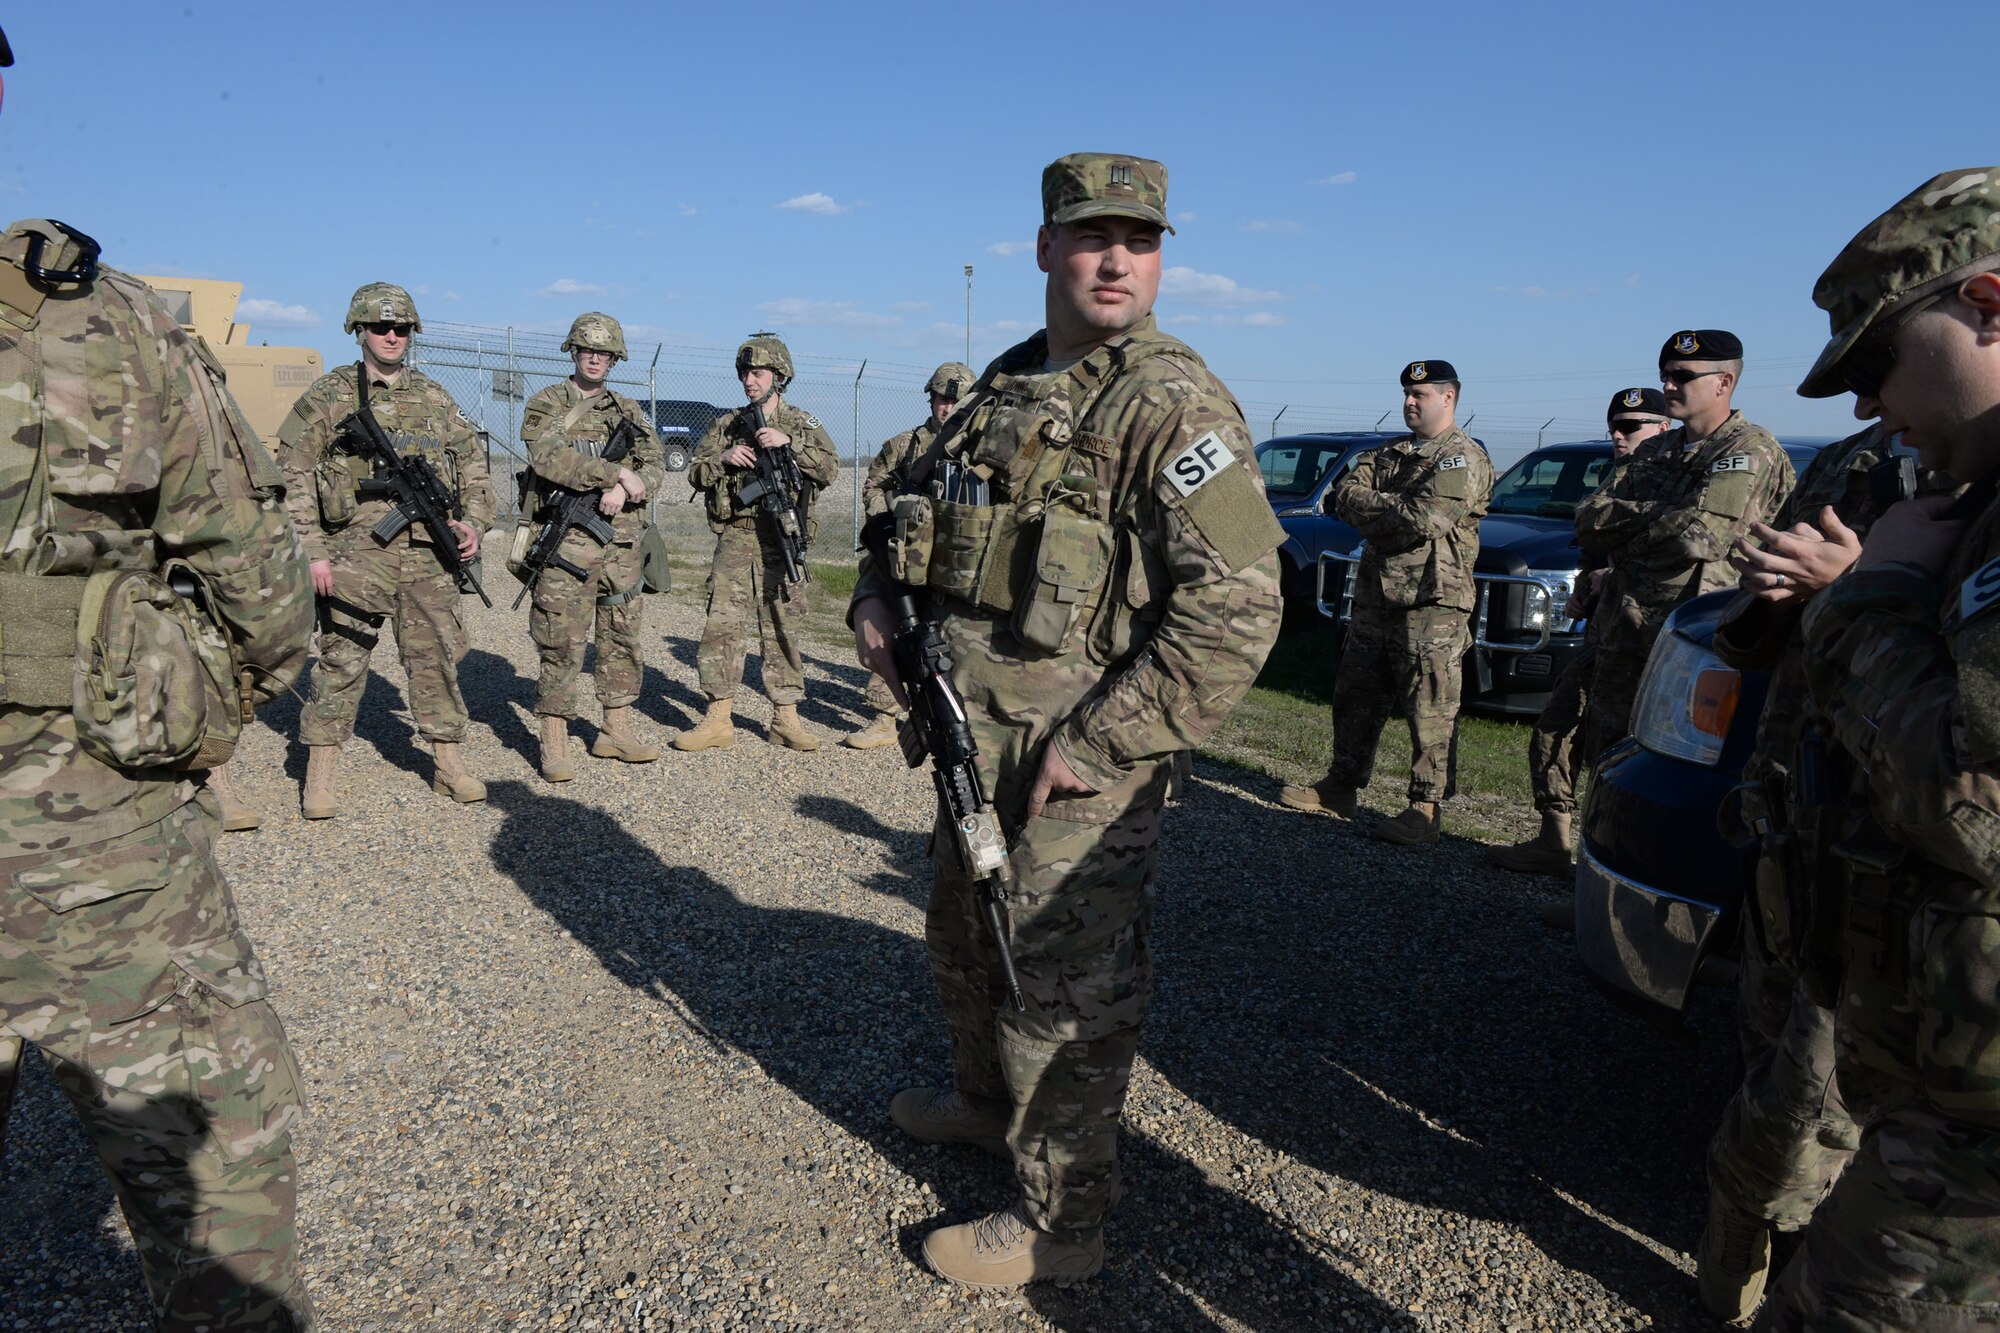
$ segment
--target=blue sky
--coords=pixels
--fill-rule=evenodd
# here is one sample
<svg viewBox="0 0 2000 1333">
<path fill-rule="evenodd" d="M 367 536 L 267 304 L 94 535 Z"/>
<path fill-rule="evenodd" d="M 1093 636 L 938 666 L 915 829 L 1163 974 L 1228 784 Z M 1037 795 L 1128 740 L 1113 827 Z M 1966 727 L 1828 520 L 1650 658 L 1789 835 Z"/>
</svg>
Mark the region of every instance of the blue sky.
<svg viewBox="0 0 2000 1333">
<path fill-rule="evenodd" d="M 1994 158 L 1989 82 L 1954 59 L 1954 43 L 1996 31 L 1991 2 L 1903 4 L 1242 6 L 430 5 L 78 4 L 8 12 L 18 66 L 6 73 L 0 188 L 11 216 L 53 215 L 96 235 L 120 268 L 242 279 L 256 337 L 353 355 L 337 326 L 352 288 L 379 276 L 414 288 L 427 320 L 559 331 L 585 307 L 620 315 L 637 343 L 726 348 L 755 327 L 772 327 L 828 375 L 863 358 L 894 378 L 964 354 L 965 264 L 972 263 L 975 365 L 1040 324 L 1042 281 L 1032 259 L 1040 167 L 1065 151 L 1114 148 L 1165 160 L 1175 224 L 1158 313 L 1234 387 L 1260 435 L 1287 402 L 1286 425 L 1362 425 L 1396 403 L 1395 372 L 1415 357 L 1450 358 L 1467 381 L 1463 412 L 1507 440 L 1557 417 L 1556 438 L 1587 433 L 1614 388 L 1651 381 L 1659 342 L 1679 326 L 1726 326 L 1744 338 L 1750 363 L 1738 404 L 1781 433 L 1845 434 L 1849 400 L 1808 404 L 1791 392 L 1827 329 L 1809 297 L 1814 276 L 1864 222 L 1935 172 Z"/>
</svg>

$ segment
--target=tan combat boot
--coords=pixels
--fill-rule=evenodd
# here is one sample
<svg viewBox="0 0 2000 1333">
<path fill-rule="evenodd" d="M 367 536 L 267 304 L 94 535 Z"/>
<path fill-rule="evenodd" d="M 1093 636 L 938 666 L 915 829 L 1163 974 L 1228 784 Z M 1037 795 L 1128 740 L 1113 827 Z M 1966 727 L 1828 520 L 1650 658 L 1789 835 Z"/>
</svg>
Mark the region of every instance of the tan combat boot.
<svg viewBox="0 0 2000 1333">
<path fill-rule="evenodd" d="M 1285 785 L 1280 791 L 1279 802 L 1286 807 L 1302 811 L 1326 813 L 1343 820 L 1353 819 L 1359 807 L 1356 788 L 1332 784 L 1331 779 L 1323 779 L 1319 782 L 1308 786 Z"/>
<path fill-rule="evenodd" d="M 1768 1222 L 1739 1210 L 1710 1188 L 1708 1221 L 1697 1250 L 1698 1289 L 1704 1306 L 1716 1316 L 1735 1326 L 1746 1325 L 1762 1300 L 1771 1261 L 1772 1227 Z"/>
<path fill-rule="evenodd" d="M 922 1244 L 923 1255 L 935 1272 L 949 1280 L 977 1288 L 1014 1288 L 1050 1279 L 1064 1285 L 1097 1275 L 1103 1264 L 1102 1234 L 1083 1242 L 1063 1241 L 1035 1229 L 1028 1223 L 1020 1203 L 1011 1208 L 965 1224 L 942 1228 L 927 1235 Z"/>
<path fill-rule="evenodd" d="M 1005 1138 L 1011 1114 L 1005 1105 L 975 1103 L 955 1089 L 917 1088 L 903 1090 L 892 1098 L 889 1108 L 893 1122 L 914 1138 L 933 1143 L 969 1143 L 1003 1160 L 1011 1160 L 1011 1152 Z"/>
<path fill-rule="evenodd" d="M 632 764 L 655 762 L 662 756 L 658 748 L 641 743 L 630 729 L 631 708 L 627 706 L 604 708 L 602 726 L 591 748 L 592 756 L 603 758 L 613 758 Z"/>
<path fill-rule="evenodd" d="M 460 743 L 439 741 L 434 741 L 434 792 L 446 795 L 463 804 L 483 801 L 487 794 L 485 784 L 471 773 L 464 765 Z"/>
<path fill-rule="evenodd" d="M 1406 810 L 1394 818 L 1376 827 L 1373 834 L 1379 839 L 1396 845 L 1411 846 L 1439 842 L 1441 821 L 1437 802 L 1412 802 Z"/>
<path fill-rule="evenodd" d="M 816 751 L 820 745 L 819 739 L 799 717 L 796 705 L 780 705 L 775 708 L 774 716 L 769 728 L 769 736 L 774 742 L 794 750 L 805 752 Z"/>
<path fill-rule="evenodd" d="M 841 742 L 844 746 L 858 750 L 870 750 L 890 744 L 898 739 L 898 724 L 895 715 L 887 713 L 878 713 L 866 728 L 846 735 Z"/>
<path fill-rule="evenodd" d="M 335 745 L 308 746 L 308 766 L 302 798 L 302 816 L 309 821 L 335 817 L 339 812 L 337 801 L 337 785 L 340 747 Z"/>
<path fill-rule="evenodd" d="M 220 804 L 222 831 L 252 831 L 261 826 L 261 813 L 242 800 L 229 777 L 225 766 L 217 766 L 209 771 L 206 782 Z"/>
<path fill-rule="evenodd" d="M 676 736 L 672 742 L 673 748 L 683 751 L 697 751 L 712 748 L 728 748 L 734 745 L 735 735 L 732 718 L 732 702 L 729 698 L 710 701 L 704 719 L 695 727 Z"/>
<path fill-rule="evenodd" d="M 545 714 L 540 720 L 540 772 L 544 779 L 552 783 L 566 782 L 574 779 L 575 775 L 569 752 L 568 718 Z"/>
<path fill-rule="evenodd" d="M 1543 874 L 1565 879 L 1571 875 L 1574 869 L 1570 854 L 1571 817 L 1567 812 L 1543 812 L 1541 830 L 1535 838 L 1508 846 L 1487 847 L 1483 857 L 1488 864 L 1520 873 Z"/>
</svg>

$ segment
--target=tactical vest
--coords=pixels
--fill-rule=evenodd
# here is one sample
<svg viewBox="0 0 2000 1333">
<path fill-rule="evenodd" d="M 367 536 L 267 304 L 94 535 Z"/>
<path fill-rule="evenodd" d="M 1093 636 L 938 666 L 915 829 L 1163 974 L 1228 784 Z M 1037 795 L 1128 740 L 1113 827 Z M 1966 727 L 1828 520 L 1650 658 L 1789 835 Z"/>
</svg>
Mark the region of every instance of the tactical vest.
<svg viewBox="0 0 2000 1333">
<path fill-rule="evenodd" d="M 896 577 L 985 611 L 1010 616 L 1015 635 L 1023 645 L 1050 655 L 1070 651 L 1105 599 L 1119 525 L 1137 499 L 1118 441 L 1091 430 L 1093 414 L 1118 378 L 1149 357 L 1170 351 L 1195 356 L 1175 339 L 1125 337 L 1107 344 L 1063 373 L 990 372 L 975 403 L 945 424 L 941 465 L 933 470 L 924 493 L 898 497 L 891 560 Z"/>
<path fill-rule="evenodd" d="M 240 732 L 241 714 L 232 651 L 198 573 L 180 561 L 159 562 L 155 538 L 138 505 L 159 486 L 160 452 L 141 443 L 122 447 L 93 433 L 91 422 L 132 422 L 139 408 L 119 340 L 76 327 L 49 334 L 44 321 L 93 293 L 104 304 L 133 302 L 117 281 L 103 274 L 52 292 L 28 282 L 16 244 L 0 260 L 0 320 L 13 332 L 0 340 L 0 381 L 21 390 L 0 402 L 0 685 L 0 707 L 72 712 L 83 750 L 117 767 L 207 768 L 226 761 Z M 238 429 L 219 402 L 209 404 L 215 419 Z M 172 393 L 172 386 L 152 385 L 144 392 Z"/>
</svg>

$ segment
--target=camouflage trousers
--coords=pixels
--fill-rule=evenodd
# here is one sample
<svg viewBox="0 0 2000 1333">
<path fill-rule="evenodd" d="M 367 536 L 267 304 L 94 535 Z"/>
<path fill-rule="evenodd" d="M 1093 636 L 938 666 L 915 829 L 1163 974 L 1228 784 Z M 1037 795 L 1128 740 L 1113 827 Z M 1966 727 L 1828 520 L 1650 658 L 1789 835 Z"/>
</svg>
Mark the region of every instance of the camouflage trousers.
<svg viewBox="0 0 2000 1333">
<path fill-rule="evenodd" d="M 211 851 L 216 812 L 205 795 L 155 825 L 51 861 L 46 854 L 0 859 L 0 1035 L 33 1043 L 75 1109 L 116 1190 L 136 1246 L 162 1329 L 273 1330 L 310 1328 L 313 1312 L 296 1263 L 296 1175 L 289 1134 L 301 1111 L 299 1079 L 280 1021 L 266 1000 L 266 981 Z"/>
<path fill-rule="evenodd" d="M 529 627 L 541 661 L 535 714 L 573 719 L 577 717 L 577 683 L 594 617 L 596 633 L 595 691 L 602 708 L 627 707 L 638 698 L 642 679 L 640 639 L 643 629 L 644 596 L 641 590 L 641 563 L 637 546 L 614 543 L 601 547 L 584 534 L 573 532 L 564 540 L 558 555 L 588 572 L 582 581 L 554 566 L 544 570 L 533 588 Z"/>
<path fill-rule="evenodd" d="M 876 714 L 892 717 L 900 716 L 900 711 L 885 681 L 871 672 L 866 690 L 865 700 L 867 704 Z"/>
<path fill-rule="evenodd" d="M 1650 649 L 1636 653 L 1617 649 L 1608 649 L 1600 645 L 1594 652 L 1594 666 L 1588 691 L 1584 743 L 1581 757 L 1584 762 L 1594 764 L 1605 751 L 1631 734 L 1639 685 Z"/>
<path fill-rule="evenodd" d="M 775 549 L 766 551 L 755 522 L 731 522 L 719 534 L 708 583 L 707 619 L 697 656 L 699 683 L 710 700 L 732 699 L 742 678 L 749 633 L 754 626 L 759 637 L 764 691 L 775 706 L 798 705 L 804 698 L 803 667 L 793 609 L 784 597 L 786 582 L 783 560 Z"/>
<path fill-rule="evenodd" d="M 1797 1255 L 1779 1278 L 1754 1327 L 1770 1333 L 1968 1333 L 2000 1327 L 2000 1132 L 1950 1119 L 1914 1103 L 1887 1113 L 1865 1125 L 1858 1152 L 1812 1219 Z"/>
<path fill-rule="evenodd" d="M 1161 807 L 1151 796 L 1138 807 L 1104 824 L 1046 815 L 1029 820 L 1011 849 L 1014 883 L 1007 903 L 1008 945 L 1028 1007 L 1019 1013 L 1008 1002 L 995 944 L 981 912 L 979 894 L 961 867 L 951 829 L 940 820 L 932 843 L 934 880 L 926 921 L 927 949 L 953 1043 L 957 1087 L 968 1096 L 1012 1105 L 1007 1139 L 1030 1221 L 1038 1228 L 1068 1239 L 1088 1238 L 1103 1227 L 1118 1181 L 1117 1135 L 1143 1018 L 1154 991 L 1149 936 Z"/>
<path fill-rule="evenodd" d="M 1462 659 L 1471 639 L 1466 612 L 1435 606 L 1385 614 L 1381 621 L 1352 621 L 1335 680 L 1332 708 L 1334 724 L 1333 757 L 1327 780 L 1333 785 L 1363 788 L 1369 784 L 1382 731 L 1391 714 L 1405 718 L 1414 754 L 1407 799 L 1432 803 L 1450 796 L 1455 790 L 1457 723 L 1461 697 Z"/>
<path fill-rule="evenodd" d="M 1587 644 L 1559 676 L 1530 734 L 1529 765 L 1534 804 L 1538 813 L 1575 813 L 1575 781 L 1580 768 L 1580 750 L 1591 692 L 1591 678 L 1594 671 L 1595 647 Z"/>
<path fill-rule="evenodd" d="M 1848 1113 L 1835 1078 L 1834 1013 L 1811 1002 L 1791 969 L 1769 959 L 1752 931 L 1746 929 L 1741 954 L 1739 1013 L 1745 1065 L 1745 1079 L 1726 1108 L 1708 1149 L 1707 1174 L 1710 1187 L 1742 1212 L 1766 1220 L 1783 1232 L 1804 1228 L 1852 1156 L 1860 1133 Z"/>
<path fill-rule="evenodd" d="M 352 736 L 377 632 L 357 611 L 388 619 L 408 680 L 408 703 L 418 732 L 428 741 L 461 742 L 466 737 L 467 713 L 457 680 L 457 665 L 468 643 L 458 612 L 459 591 L 429 547 L 413 545 L 405 534 L 386 547 L 365 547 L 341 554 L 333 560 L 334 598 L 321 600 L 318 657 L 313 670 L 312 697 L 302 716 L 300 740 L 307 745 L 342 745 Z"/>
</svg>

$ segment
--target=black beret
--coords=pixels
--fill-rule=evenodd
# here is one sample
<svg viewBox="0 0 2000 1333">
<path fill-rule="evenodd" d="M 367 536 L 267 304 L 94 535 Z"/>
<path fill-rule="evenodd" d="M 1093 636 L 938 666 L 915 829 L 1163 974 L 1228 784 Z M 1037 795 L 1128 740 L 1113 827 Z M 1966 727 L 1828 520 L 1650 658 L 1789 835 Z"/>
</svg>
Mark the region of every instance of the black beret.
<svg viewBox="0 0 2000 1333">
<path fill-rule="evenodd" d="M 1458 373 L 1449 361 L 1432 359 L 1410 363 L 1401 373 L 1400 384 L 1406 388 L 1419 384 L 1443 381 L 1458 381 Z"/>
<path fill-rule="evenodd" d="M 1627 416 L 1651 416 L 1665 419 L 1669 416 L 1664 395 L 1658 388 L 1634 387 L 1614 393 L 1607 411 L 1607 421 Z"/>
<path fill-rule="evenodd" d="M 1679 331 L 1669 337 L 1661 349 L 1659 363 L 1662 367 L 1671 361 L 1715 362 L 1740 359 L 1743 355 L 1743 346 L 1736 336 L 1724 330 L 1704 329 Z"/>
<path fill-rule="evenodd" d="M 14 63 L 13 55 L 9 44 L 3 31 L 0 31 L 0 67 L 11 67 Z"/>
</svg>

